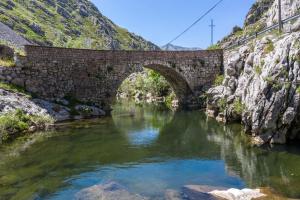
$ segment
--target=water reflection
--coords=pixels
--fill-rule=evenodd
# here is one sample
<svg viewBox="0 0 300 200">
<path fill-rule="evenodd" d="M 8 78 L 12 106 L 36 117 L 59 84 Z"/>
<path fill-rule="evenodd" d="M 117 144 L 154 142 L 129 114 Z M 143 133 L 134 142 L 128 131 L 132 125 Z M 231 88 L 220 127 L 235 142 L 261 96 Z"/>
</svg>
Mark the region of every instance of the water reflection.
<svg viewBox="0 0 300 200">
<path fill-rule="evenodd" d="M 181 112 L 173 113 L 160 107 L 146 106 L 137 107 L 130 104 L 116 105 L 112 118 L 106 118 L 94 121 L 76 122 L 66 129 L 54 133 L 33 145 L 17 157 L 6 157 L 1 155 L 6 152 L 5 148 L 0 149 L 0 156 L 2 159 L 0 163 L 0 193 L 1 199 L 30 199 L 36 197 L 51 199 L 70 199 L 77 192 L 83 188 L 112 180 L 121 183 L 134 192 L 154 197 L 162 197 L 165 189 L 173 188 L 177 189 L 186 184 L 201 184 L 241 188 L 246 186 L 254 188 L 264 186 L 270 186 L 288 197 L 300 198 L 300 152 L 298 147 L 276 148 L 272 151 L 265 149 L 251 148 L 239 125 L 223 126 L 199 112 Z"/>
</svg>

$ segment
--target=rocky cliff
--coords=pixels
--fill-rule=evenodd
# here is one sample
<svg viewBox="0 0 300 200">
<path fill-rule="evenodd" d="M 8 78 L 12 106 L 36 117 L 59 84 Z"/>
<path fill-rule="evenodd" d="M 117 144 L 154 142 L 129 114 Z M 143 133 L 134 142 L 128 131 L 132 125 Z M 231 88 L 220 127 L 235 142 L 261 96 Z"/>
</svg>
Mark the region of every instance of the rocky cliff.
<svg viewBox="0 0 300 200">
<path fill-rule="evenodd" d="M 98 49 L 159 49 L 154 44 L 145 40 L 141 37 L 129 32 L 113 23 L 113 22 L 101 14 L 97 8 L 88 0 L 30 0 L 26 1 L 14 0 L 2 0 L 0 3 L 0 22 L 2 22 L 31 42 L 42 45 L 64 47 Z"/>
<path fill-rule="evenodd" d="M 222 84 L 213 88 L 208 91 L 208 101 L 207 110 L 208 114 L 215 117 L 220 121 L 226 122 L 235 121 L 241 121 L 245 127 L 245 131 L 253 136 L 253 140 L 256 144 L 273 143 L 285 143 L 291 139 L 300 139 L 300 131 L 298 123 L 300 119 L 300 89 L 299 85 L 300 77 L 300 25 L 299 20 L 295 20 L 290 23 L 285 25 L 285 32 L 281 34 L 275 31 L 268 33 L 234 49 L 225 50 L 225 76 Z M 287 0 L 283 0 L 283 12 L 286 18 L 299 12 L 299 0 L 291 1 Z M 277 11 L 277 0 L 272 5 L 255 23 L 262 20 L 267 23 L 273 22 Z M 231 35 L 219 45 L 227 46 L 229 41 L 233 41 L 236 35 Z M 242 31 L 245 32 L 249 27 L 246 25 Z"/>
</svg>

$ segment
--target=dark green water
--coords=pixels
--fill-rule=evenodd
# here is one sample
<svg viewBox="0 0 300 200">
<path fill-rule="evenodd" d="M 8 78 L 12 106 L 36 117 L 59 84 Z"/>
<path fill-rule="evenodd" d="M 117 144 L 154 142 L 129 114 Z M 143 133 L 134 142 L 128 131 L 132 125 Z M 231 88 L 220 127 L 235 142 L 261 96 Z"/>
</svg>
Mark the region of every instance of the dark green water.
<svg viewBox="0 0 300 200">
<path fill-rule="evenodd" d="M 24 148 L 18 156 L 7 156 L 8 152 L 16 152 L 18 145 L 0 147 L 0 199 L 72 199 L 75 194 L 82 189 L 94 185 L 114 181 L 124 185 L 132 192 L 151 197 L 158 198 L 163 197 L 166 189 L 179 189 L 186 184 L 195 184 L 241 188 L 248 187 L 252 188 L 263 187 L 270 187 L 287 197 L 300 198 L 300 148 L 296 146 L 279 146 L 270 150 L 251 147 L 242 133 L 239 125 L 222 126 L 214 120 L 208 119 L 202 112 L 182 112 L 174 113 L 157 106 L 134 106 L 130 104 L 116 105 L 112 117 L 82 122 L 77 122 L 68 127 L 56 132 L 46 134 L 28 148 Z"/>
</svg>

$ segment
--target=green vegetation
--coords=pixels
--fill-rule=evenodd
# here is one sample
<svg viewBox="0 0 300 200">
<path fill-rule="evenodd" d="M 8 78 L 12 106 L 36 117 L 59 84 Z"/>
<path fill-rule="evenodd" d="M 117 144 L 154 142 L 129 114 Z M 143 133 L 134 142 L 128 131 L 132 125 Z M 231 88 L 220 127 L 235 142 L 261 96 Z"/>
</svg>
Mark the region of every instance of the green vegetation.
<svg viewBox="0 0 300 200">
<path fill-rule="evenodd" d="M 16 53 L 22 56 L 25 56 L 25 52 L 24 49 L 23 49 L 19 47 L 17 47 L 13 44 L 5 40 L 0 39 L 0 45 L 4 45 L 9 47 L 12 48 L 15 52 Z"/>
<path fill-rule="evenodd" d="M 299 94 L 300 94 L 300 86 L 298 86 L 296 90 L 296 93 Z"/>
<path fill-rule="evenodd" d="M 15 66 L 15 62 L 13 60 L 9 59 L 0 59 L 0 66 L 7 67 L 14 67 Z"/>
<path fill-rule="evenodd" d="M 244 34 L 247 35 L 252 35 L 257 33 L 261 31 L 265 28 L 265 24 L 260 22 L 256 22 L 256 23 L 246 26 L 245 31 L 244 29 Z"/>
<path fill-rule="evenodd" d="M 261 75 L 262 71 L 262 67 L 261 67 L 257 65 L 254 67 L 255 72 L 257 75 Z"/>
<path fill-rule="evenodd" d="M 41 128 L 53 123 L 54 121 L 53 119 L 47 116 L 34 116 L 25 114 L 24 112 L 20 110 L 15 110 L 17 111 L 12 111 L 8 113 L 4 114 L 0 116 L 0 140 L 3 141 L 9 141 L 23 134 L 27 131 L 28 131 L 31 126 L 33 126 L 37 128 Z"/>
<path fill-rule="evenodd" d="M 145 69 L 145 72 L 141 73 L 134 74 L 134 77 L 131 77 L 123 81 L 123 82 L 118 91 L 119 94 L 126 94 L 128 98 L 133 98 L 137 94 L 143 95 L 142 96 L 142 98 L 146 98 L 146 96 L 149 92 L 153 97 L 166 97 L 165 102 L 169 107 L 172 103 L 172 102 L 176 97 L 175 93 L 174 92 L 169 84 L 165 78 L 158 73 L 154 71 L 149 69 Z"/>
<path fill-rule="evenodd" d="M 30 98 L 32 97 L 32 94 L 29 93 L 23 88 L 22 87 L 11 84 L 10 84 L 0 81 L 0 88 L 6 90 L 8 90 L 15 93 L 21 93 Z"/>
<path fill-rule="evenodd" d="M 217 86 L 222 85 L 222 84 L 224 80 L 224 75 L 217 75 L 214 81 L 214 86 Z"/>
<path fill-rule="evenodd" d="M 165 103 L 168 108 L 172 108 L 172 104 L 173 100 L 177 99 L 176 98 L 176 95 L 174 91 L 172 91 L 166 98 Z"/>
<path fill-rule="evenodd" d="M 268 40 L 268 42 L 264 48 L 264 53 L 267 54 L 272 53 L 270 52 L 274 51 L 275 48 L 273 42 L 270 40 Z"/>
<path fill-rule="evenodd" d="M 220 109 L 221 112 L 224 112 L 226 110 L 227 106 L 227 102 L 226 98 L 222 98 L 220 99 L 219 99 L 217 104 L 219 109 Z"/>
<path fill-rule="evenodd" d="M 166 96 L 170 94 L 172 92 L 171 88 L 169 84 L 163 76 L 152 70 L 146 69 L 144 74 L 140 73 L 135 75 L 134 81 L 127 79 L 123 82 L 119 89 L 119 93 L 124 93 L 128 94 L 129 97 L 133 97 L 136 93 L 141 92 L 145 95 L 147 94 L 145 93 L 150 93 L 155 96 L 160 97 Z"/>
<path fill-rule="evenodd" d="M 215 44 L 210 46 L 206 49 L 209 50 L 213 50 L 220 49 L 222 48 L 218 45 L 220 44 Z"/>
<path fill-rule="evenodd" d="M 279 90 L 285 85 L 276 80 L 272 77 L 265 77 L 264 79 L 268 84 L 268 85 L 272 86 L 272 88 L 276 90 Z"/>
<path fill-rule="evenodd" d="M 119 27 L 102 15 L 94 5 L 89 0 L 84 0 L 79 2 L 74 0 L 70 0 L 66 1 L 4 1 L 0 3 L 0 21 L 12 28 L 15 31 L 26 38 L 26 39 L 42 45 L 64 47 L 102 49 L 150 49 L 157 48 L 156 46 L 140 37 L 128 32 L 127 30 Z"/>
<path fill-rule="evenodd" d="M 237 37 L 239 37 L 243 36 L 244 32 L 242 28 L 238 26 L 234 26 L 232 32 L 233 35 Z"/>
<path fill-rule="evenodd" d="M 242 114 L 245 109 L 245 105 L 238 99 L 236 99 L 233 104 L 233 109 L 237 114 L 242 115 Z"/>
</svg>

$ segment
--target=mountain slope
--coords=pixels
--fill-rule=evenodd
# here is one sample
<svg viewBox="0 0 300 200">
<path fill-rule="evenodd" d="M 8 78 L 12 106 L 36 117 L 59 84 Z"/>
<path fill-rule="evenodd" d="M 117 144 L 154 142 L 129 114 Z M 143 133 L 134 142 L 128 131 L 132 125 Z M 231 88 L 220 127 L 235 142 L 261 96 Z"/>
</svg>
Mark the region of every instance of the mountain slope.
<svg viewBox="0 0 300 200">
<path fill-rule="evenodd" d="M 192 51 L 201 50 L 201 48 L 194 47 L 194 48 L 183 47 L 170 44 L 168 44 L 163 46 L 160 48 L 164 50 L 175 51 Z"/>
<path fill-rule="evenodd" d="M 153 49 L 158 49 L 158 47 L 151 43 L 145 40 L 141 37 L 129 32 L 113 23 L 113 22 L 101 14 L 97 8 L 88 0 L 5 0 L 0 1 L 0 21 L 7 25 L 15 31 L 23 36 L 28 40 L 41 45 L 78 48 L 103 49 L 142 49 L 146 50 Z"/>
</svg>

